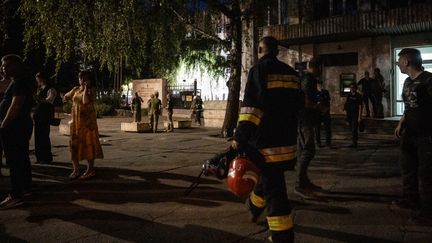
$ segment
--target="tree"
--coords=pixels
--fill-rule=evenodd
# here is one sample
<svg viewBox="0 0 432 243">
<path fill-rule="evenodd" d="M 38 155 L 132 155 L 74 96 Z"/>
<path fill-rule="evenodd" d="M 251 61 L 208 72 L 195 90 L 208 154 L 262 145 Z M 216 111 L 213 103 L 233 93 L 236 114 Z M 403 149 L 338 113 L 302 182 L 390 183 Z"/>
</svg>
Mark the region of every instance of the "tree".
<svg viewBox="0 0 432 243">
<path fill-rule="evenodd" d="M 135 71 L 136 75 L 157 76 L 166 76 L 170 74 L 178 62 L 178 56 L 174 55 L 180 48 L 180 42 L 185 34 L 184 25 L 180 24 L 172 13 L 161 7 L 153 1 L 147 0 L 78 0 L 64 1 L 58 0 L 44 1 L 22 0 L 21 13 L 25 26 L 24 38 L 27 51 L 44 47 L 48 57 L 54 57 L 58 69 L 74 55 L 80 55 L 85 63 L 97 62 L 101 68 L 107 67 L 112 72 L 120 66 L 120 59 L 127 68 Z"/>
<path fill-rule="evenodd" d="M 238 116 L 242 63 L 242 23 L 254 18 L 268 1 L 249 0 L 245 1 L 237 0 L 75 0 L 65 1 L 57 0 L 45 1 L 21 0 L 21 14 L 25 26 L 24 37 L 27 51 L 43 47 L 48 57 L 53 57 L 57 64 L 57 70 L 74 55 L 81 56 L 85 63 L 96 63 L 112 72 L 122 65 L 140 76 L 153 77 L 172 77 L 181 59 L 191 67 L 202 62 L 210 72 L 216 74 L 228 73 L 229 78 L 227 83 L 229 90 L 225 119 L 221 133 L 225 136 L 231 136 L 236 125 Z M 228 58 L 223 57 L 221 53 L 228 53 Z M 225 29 L 222 37 L 220 29 Z"/>
</svg>

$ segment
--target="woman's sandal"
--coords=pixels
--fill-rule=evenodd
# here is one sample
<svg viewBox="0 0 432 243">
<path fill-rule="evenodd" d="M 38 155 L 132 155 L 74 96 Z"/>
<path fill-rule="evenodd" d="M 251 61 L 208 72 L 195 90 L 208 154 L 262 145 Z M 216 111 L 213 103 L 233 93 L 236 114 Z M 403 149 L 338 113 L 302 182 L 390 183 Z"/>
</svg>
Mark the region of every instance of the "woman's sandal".
<svg viewBox="0 0 432 243">
<path fill-rule="evenodd" d="M 71 180 L 75 180 L 79 178 L 80 177 L 80 173 L 78 170 L 77 172 L 73 172 L 67 177 Z"/>
<path fill-rule="evenodd" d="M 93 170 L 94 171 L 86 172 L 78 178 L 81 180 L 86 180 L 91 178 L 95 176 L 95 171 Z"/>
</svg>

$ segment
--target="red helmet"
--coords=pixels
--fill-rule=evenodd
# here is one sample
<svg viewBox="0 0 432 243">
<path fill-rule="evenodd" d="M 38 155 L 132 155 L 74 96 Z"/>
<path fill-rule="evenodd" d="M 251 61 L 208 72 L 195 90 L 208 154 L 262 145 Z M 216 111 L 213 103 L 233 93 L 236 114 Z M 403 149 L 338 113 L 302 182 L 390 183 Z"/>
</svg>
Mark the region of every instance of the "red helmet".
<svg viewBox="0 0 432 243">
<path fill-rule="evenodd" d="M 245 197 L 249 195 L 252 191 L 257 183 L 259 178 L 260 171 L 247 157 L 243 157 L 239 156 L 234 159 L 230 164 L 230 167 L 228 173 L 227 182 L 228 186 L 233 193 L 234 194 L 240 197 Z"/>
</svg>

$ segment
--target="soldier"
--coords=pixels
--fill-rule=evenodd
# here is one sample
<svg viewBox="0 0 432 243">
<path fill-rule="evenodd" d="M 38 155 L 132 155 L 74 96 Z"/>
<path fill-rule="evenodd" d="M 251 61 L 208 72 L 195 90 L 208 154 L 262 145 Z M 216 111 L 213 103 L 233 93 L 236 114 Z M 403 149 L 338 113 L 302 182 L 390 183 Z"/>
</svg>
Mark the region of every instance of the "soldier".
<svg viewBox="0 0 432 243">
<path fill-rule="evenodd" d="M 131 105 L 132 110 L 134 114 L 134 122 L 141 122 L 141 103 L 143 103 L 144 102 L 142 98 L 139 96 L 137 92 L 136 91 L 135 96 L 132 100 Z"/>
<path fill-rule="evenodd" d="M 262 169 L 261 177 L 246 203 L 251 215 L 251 221 L 255 222 L 264 209 L 267 208 L 267 221 L 273 242 L 294 242 L 293 221 L 290 204 L 287 197 L 284 171 L 295 167 L 296 160 L 297 118 L 299 110 L 303 104 L 300 93 L 297 73 L 291 67 L 277 59 L 278 49 L 278 42 L 275 38 L 266 36 L 259 43 L 258 52 L 259 62 L 250 69 L 243 102 L 240 113 L 238 125 L 236 129 L 232 147 L 241 151 L 249 147 L 253 147 L 247 156 Z"/>
<path fill-rule="evenodd" d="M 153 133 L 156 133 L 160 114 L 161 114 L 161 105 L 162 105 L 161 101 L 158 97 L 159 95 L 158 91 L 156 91 L 154 92 L 154 96 L 150 101 L 150 107 L 149 111 L 151 115 L 153 124 L 152 125 Z"/>
<path fill-rule="evenodd" d="M 411 219 L 413 223 L 425 225 L 432 225 L 432 125 L 432 74 L 426 71 L 423 71 L 421 54 L 419 50 L 411 48 L 404 48 L 399 54 L 398 64 L 401 72 L 408 75 L 403 87 L 402 97 L 405 104 L 405 111 L 395 130 L 395 135 L 401 138 L 401 155 L 400 159 L 403 182 L 403 190 L 402 199 L 393 201 L 393 204 L 401 208 L 420 209 Z"/>
</svg>

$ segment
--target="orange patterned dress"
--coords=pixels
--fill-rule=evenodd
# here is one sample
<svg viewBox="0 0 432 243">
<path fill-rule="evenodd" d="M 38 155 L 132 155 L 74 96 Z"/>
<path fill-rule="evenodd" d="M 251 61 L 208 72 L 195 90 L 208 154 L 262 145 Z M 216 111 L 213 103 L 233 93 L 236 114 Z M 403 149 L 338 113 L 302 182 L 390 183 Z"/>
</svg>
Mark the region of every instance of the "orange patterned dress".
<svg viewBox="0 0 432 243">
<path fill-rule="evenodd" d="M 83 104 L 83 89 L 79 87 L 75 87 L 65 95 L 65 100 L 72 101 L 72 120 L 70 124 L 71 129 L 70 142 L 71 157 L 72 161 L 90 160 L 94 160 L 99 158 L 103 158 L 102 148 L 99 141 L 99 135 L 94 104 L 95 98 L 95 92 L 91 89 L 90 100 L 87 104 Z"/>
</svg>

